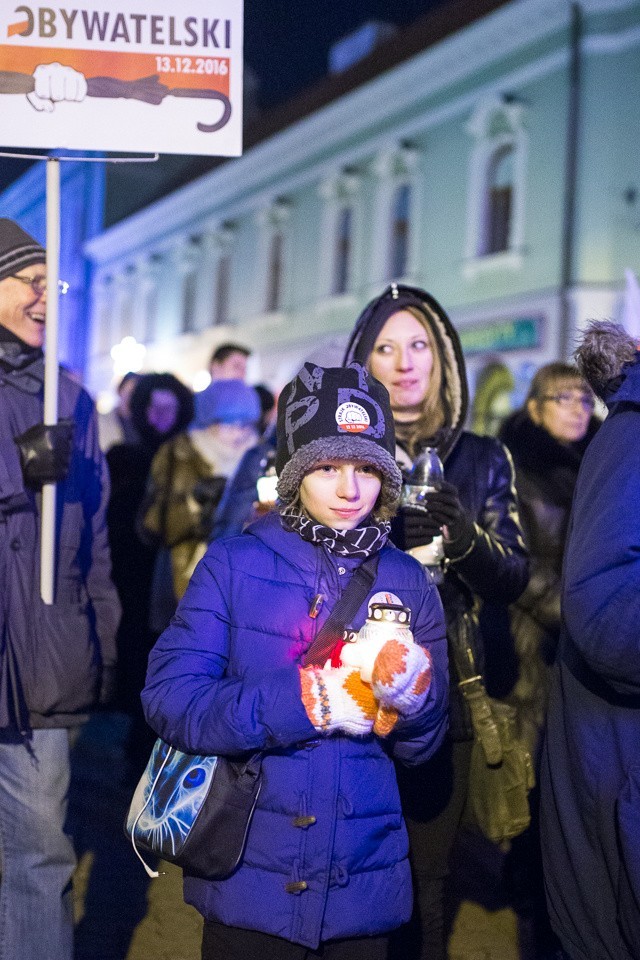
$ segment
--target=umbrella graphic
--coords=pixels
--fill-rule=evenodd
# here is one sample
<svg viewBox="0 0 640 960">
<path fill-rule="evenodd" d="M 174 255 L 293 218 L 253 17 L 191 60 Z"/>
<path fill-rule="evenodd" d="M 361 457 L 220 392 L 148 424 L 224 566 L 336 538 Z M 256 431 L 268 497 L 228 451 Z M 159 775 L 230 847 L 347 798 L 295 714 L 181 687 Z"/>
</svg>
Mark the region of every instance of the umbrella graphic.
<svg viewBox="0 0 640 960">
<path fill-rule="evenodd" d="M 225 94 L 217 90 L 202 88 L 170 88 L 159 81 L 158 74 L 129 81 L 106 76 L 87 78 L 87 96 L 95 98 L 111 98 L 134 99 L 154 105 L 160 105 L 166 96 L 195 98 L 219 101 L 223 108 L 222 115 L 216 122 L 209 124 L 198 122 L 196 125 L 198 130 L 205 133 L 213 133 L 223 128 L 229 121 L 232 109 L 230 100 Z M 0 94 L 29 94 L 35 91 L 35 81 L 33 75 L 9 71 L 0 71 Z"/>
</svg>

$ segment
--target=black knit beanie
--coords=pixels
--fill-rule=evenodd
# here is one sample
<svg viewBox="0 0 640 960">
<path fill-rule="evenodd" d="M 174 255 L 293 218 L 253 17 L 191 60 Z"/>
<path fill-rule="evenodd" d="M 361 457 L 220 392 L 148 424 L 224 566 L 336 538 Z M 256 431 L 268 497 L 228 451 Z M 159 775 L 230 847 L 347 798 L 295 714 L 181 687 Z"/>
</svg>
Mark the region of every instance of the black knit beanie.
<svg viewBox="0 0 640 960">
<path fill-rule="evenodd" d="M 45 249 L 16 223 L 10 219 L 0 218 L 0 281 L 33 264 L 46 263 L 46 254 Z"/>
<path fill-rule="evenodd" d="M 403 477 L 395 460 L 395 434 L 388 392 L 385 387 L 368 373 L 364 367 L 355 362 L 346 367 L 324 368 L 308 362 L 281 392 L 278 404 L 276 470 L 278 474 L 278 495 L 285 504 L 296 498 L 303 477 L 316 464 L 326 459 L 358 460 L 375 466 L 382 473 L 382 491 L 385 502 L 392 503 L 398 500 Z"/>
</svg>

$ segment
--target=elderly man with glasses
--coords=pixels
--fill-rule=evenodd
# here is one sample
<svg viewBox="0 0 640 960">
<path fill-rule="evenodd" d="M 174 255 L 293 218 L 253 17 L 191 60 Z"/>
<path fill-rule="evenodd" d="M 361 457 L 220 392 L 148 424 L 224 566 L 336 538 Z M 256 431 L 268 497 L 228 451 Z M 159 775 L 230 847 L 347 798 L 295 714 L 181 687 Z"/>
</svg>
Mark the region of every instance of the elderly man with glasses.
<svg viewBox="0 0 640 960">
<path fill-rule="evenodd" d="M 73 953 L 73 921 L 71 879 L 75 864 L 74 846 L 64 829 L 70 776 L 69 731 L 86 721 L 89 710 L 107 696 L 113 675 L 119 604 L 111 579 L 105 516 L 108 488 L 104 462 L 99 449 L 95 411 L 91 397 L 61 369 L 59 376 L 60 424 L 43 425 L 44 342 L 47 304 L 45 250 L 15 222 L 0 218 L 0 864 L 0 956 L 25 960 L 71 960 Z M 41 488 L 48 483 L 57 483 L 55 603 L 45 606 L 39 596 L 39 557 Z"/>
</svg>

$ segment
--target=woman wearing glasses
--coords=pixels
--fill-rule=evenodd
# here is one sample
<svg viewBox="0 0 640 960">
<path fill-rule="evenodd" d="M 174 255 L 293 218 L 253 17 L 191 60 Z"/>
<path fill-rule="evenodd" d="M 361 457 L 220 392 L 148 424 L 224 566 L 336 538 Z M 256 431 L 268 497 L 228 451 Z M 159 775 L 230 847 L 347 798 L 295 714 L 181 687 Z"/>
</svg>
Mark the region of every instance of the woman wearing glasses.
<svg viewBox="0 0 640 960">
<path fill-rule="evenodd" d="M 527 743 L 537 769 L 547 706 L 552 666 L 560 633 L 560 578 L 573 494 L 582 457 L 600 422 L 594 415 L 595 397 L 576 367 L 560 362 L 554 362 L 541 367 L 534 376 L 523 408 L 507 419 L 499 436 L 513 455 L 520 517 L 530 552 L 531 574 L 528 587 L 511 608 L 511 627 L 516 646 L 518 675 L 510 699 L 517 709 L 521 734 Z M 523 886 L 529 910 L 533 907 L 538 957 L 549 957 L 552 937 L 547 920 L 538 847 L 536 800 L 532 797 L 533 825 L 527 833 L 513 842 L 513 851 L 508 867 L 512 873 L 512 888 Z"/>
</svg>

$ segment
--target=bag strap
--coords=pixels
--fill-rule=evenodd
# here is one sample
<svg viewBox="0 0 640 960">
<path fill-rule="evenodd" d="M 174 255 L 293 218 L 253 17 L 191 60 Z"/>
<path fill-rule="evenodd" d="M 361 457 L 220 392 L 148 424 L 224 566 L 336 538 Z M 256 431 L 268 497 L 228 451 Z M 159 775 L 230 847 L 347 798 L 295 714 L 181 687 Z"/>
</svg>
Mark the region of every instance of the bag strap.
<svg viewBox="0 0 640 960">
<path fill-rule="evenodd" d="M 457 620 L 456 628 L 451 633 L 451 649 L 459 678 L 458 685 L 463 697 L 469 708 L 474 736 L 481 744 L 488 764 L 493 765 L 499 764 L 504 756 L 499 730 L 491 706 L 491 701 L 486 691 L 482 676 L 478 670 L 470 636 L 469 614 L 465 611 Z"/>
<path fill-rule="evenodd" d="M 354 573 L 349 583 L 336 604 L 324 625 L 302 658 L 302 666 L 323 666 L 330 654 L 337 641 L 341 639 L 345 629 L 357 612 L 375 582 L 380 555 L 376 553 L 366 559 Z"/>
</svg>

